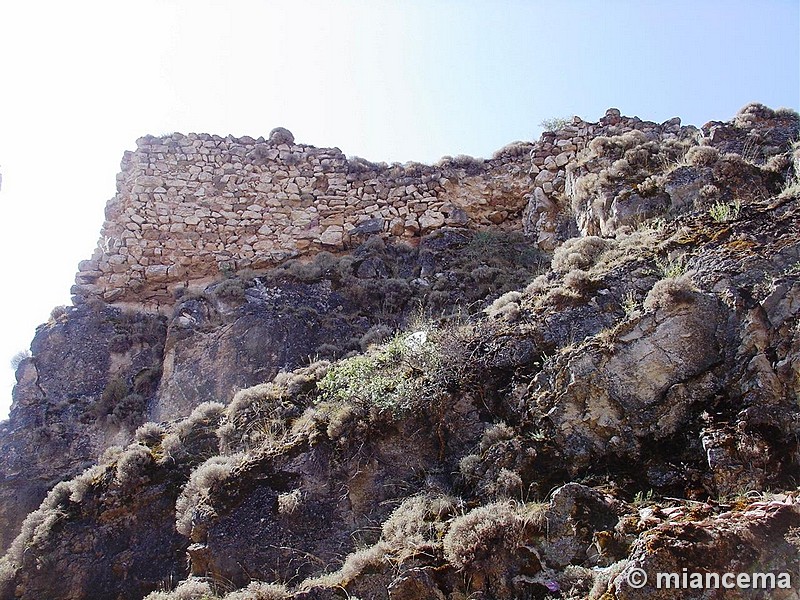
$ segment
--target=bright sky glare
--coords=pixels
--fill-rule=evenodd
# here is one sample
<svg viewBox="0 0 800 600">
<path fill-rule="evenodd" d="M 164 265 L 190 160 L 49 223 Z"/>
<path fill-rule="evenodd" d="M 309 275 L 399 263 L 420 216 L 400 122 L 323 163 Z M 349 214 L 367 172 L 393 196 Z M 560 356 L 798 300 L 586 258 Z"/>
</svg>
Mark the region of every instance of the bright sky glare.
<svg viewBox="0 0 800 600">
<path fill-rule="evenodd" d="M 443 155 L 469 154 L 486 157 L 509 141 L 537 139 L 543 118 L 575 115 L 595 121 L 612 105 L 626 114 L 660 122 L 677 115 L 694 125 L 730 118 L 746 103 L 756 101 L 775 107 L 800 108 L 800 6 L 796 0 L 612 1 L 414 0 L 262 1 L 142 0 L 135 2 L 43 1 L 5 2 L 0 10 L 0 163 L 2 173 L 0 247 L 4 283 L 0 301 L 0 419 L 7 413 L 13 381 L 9 358 L 30 344 L 36 325 L 45 321 L 54 305 L 67 304 L 78 261 L 90 256 L 99 235 L 105 202 L 113 196 L 122 153 L 144 134 L 204 132 L 259 137 L 278 125 L 289 128 L 298 142 L 341 148 L 345 153 L 379 161 L 435 161 Z"/>
</svg>

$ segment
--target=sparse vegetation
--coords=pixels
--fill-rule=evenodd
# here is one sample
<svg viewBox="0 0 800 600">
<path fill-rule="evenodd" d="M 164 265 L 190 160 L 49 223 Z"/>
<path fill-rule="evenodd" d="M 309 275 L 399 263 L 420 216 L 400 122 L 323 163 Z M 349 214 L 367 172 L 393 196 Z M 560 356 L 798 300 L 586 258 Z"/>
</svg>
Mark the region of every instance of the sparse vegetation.
<svg viewBox="0 0 800 600">
<path fill-rule="evenodd" d="M 342 566 L 339 570 L 303 581 L 298 587 L 301 590 L 308 590 L 318 586 L 322 587 L 346 589 L 347 585 L 357 577 L 371 570 L 379 570 L 384 564 L 389 549 L 385 543 L 380 542 L 372 546 L 355 551 L 347 556 Z"/>
<path fill-rule="evenodd" d="M 292 491 L 279 494 L 278 499 L 278 513 L 281 515 L 287 516 L 295 514 L 302 505 L 303 497 L 302 493 L 300 489 L 297 489 Z"/>
<path fill-rule="evenodd" d="M 213 456 L 193 471 L 187 484 L 176 502 L 176 530 L 187 537 L 191 535 L 193 524 L 197 518 L 196 509 L 213 491 L 213 489 L 224 484 L 231 475 L 234 467 L 238 465 L 242 457 L 238 455 L 231 455 L 227 456 Z"/>
<path fill-rule="evenodd" d="M 223 415 L 224 405 L 217 402 L 204 402 L 196 407 L 189 417 L 181 420 L 170 427 L 166 436 L 162 439 L 159 458 L 159 462 L 172 461 L 200 462 L 218 452 L 219 441 L 216 432 Z"/>
<path fill-rule="evenodd" d="M 737 200 L 733 203 L 717 202 L 709 209 L 709 213 L 713 220 L 719 223 L 733 221 L 739 218 L 741 207 L 741 200 Z"/>
<path fill-rule="evenodd" d="M 554 212 L 576 209 L 571 227 L 554 231 L 552 257 L 520 233 L 445 228 L 406 245 L 393 242 L 378 216 L 342 242 L 341 253 L 315 252 L 259 272 L 234 268 L 241 259 L 219 258 L 223 280 L 182 294 L 166 340 L 165 319 L 142 317 L 98 301 L 58 312 L 33 345 L 43 385 L 20 403 L 37 401 L 35 447 L 56 464 L 69 444 L 108 445 L 96 465 L 53 487 L 0 562 L 0 597 L 38 594 L 41 580 L 84 586 L 71 563 L 97 566 L 89 576 L 121 580 L 110 595 L 165 600 L 287 600 L 292 597 L 347 598 L 598 598 L 627 593 L 624 568 L 667 564 L 703 532 L 710 568 L 729 567 L 762 518 L 795 512 L 794 492 L 769 496 L 763 489 L 793 489 L 797 455 L 794 357 L 796 348 L 796 205 L 778 189 L 794 171 L 784 142 L 768 149 L 759 120 L 781 116 L 755 104 L 738 118 L 747 132 L 652 123 L 604 119 L 602 135 L 557 167 L 549 160 Z M 87 312 L 105 335 L 89 349 L 106 357 L 86 394 L 64 394 L 40 367 L 49 343 Z M 428 177 L 431 184 L 491 168 L 516 170 L 531 144 L 508 146 L 489 162 L 460 156 L 436 167 L 335 160 L 338 175 L 382 193 L 383 177 Z M 277 154 L 302 186 L 327 185 L 296 150 L 273 147 L 281 132 L 254 154 L 253 172 Z M 799 533 L 773 518 L 778 550 L 756 547 L 748 560 L 777 566 Z M 188 417 L 157 423 L 170 396 L 196 385 L 199 404 Z M 86 422 L 86 439 L 64 436 L 63 423 L 77 413 Z M 263 342 L 238 333 L 251 319 L 268 322 Z M 83 354 L 63 352 L 65 363 L 83 373 Z M 535 237 L 538 214 L 525 213 L 525 225 Z M 738 485 L 752 491 L 740 499 L 728 495 Z M 153 574 L 138 566 L 153 555 Z"/>
<path fill-rule="evenodd" d="M 502 548 L 512 553 L 521 542 L 525 521 L 516 502 L 504 501 L 476 508 L 466 514 L 455 519 L 450 526 L 443 540 L 444 557 L 457 568 L 463 569 L 471 566 L 475 563 L 487 559 Z"/>
<path fill-rule="evenodd" d="M 212 289 L 213 294 L 218 298 L 233 302 L 243 302 L 245 299 L 246 283 L 241 277 L 232 277 L 230 278 L 224 279 L 214 287 Z"/>
<path fill-rule="evenodd" d="M 686 273 L 686 267 L 684 262 L 678 259 L 664 258 L 660 258 L 656 260 L 656 266 L 662 278 L 675 279 Z"/>
<path fill-rule="evenodd" d="M 319 383 L 320 397 L 322 401 L 352 403 L 368 408 L 373 407 L 393 413 L 399 413 L 409 409 L 418 397 L 421 389 L 421 376 L 424 371 L 420 368 L 427 360 L 435 360 L 433 349 L 426 339 L 420 344 L 414 346 L 412 334 L 399 334 L 382 347 L 366 354 L 347 359 L 331 367 L 325 376 Z"/>
<path fill-rule="evenodd" d="M 509 321 L 514 321 L 520 316 L 520 307 L 519 302 L 523 294 L 517 291 L 511 291 L 501 296 L 492 302 L 484 311 L 490 318 L 503 318 Z"/>
<path fill-rule="evenodd" d="M 562 271 L 564 272 L 579 269 L 587 270 L 594 264 L 597 259 L 609 246 L 612 242 L 596 236 L 588 236 L 569 239 L 556 249 L 553 256 L 551 267 L 554 271 Z"/>
<path fill-rule="evenodd" d="M 627 319 L 632 318 L 636 314 L 639 309 L 640 305 L 638 299 L 637 301 L 636 294 L 632 291 L 628 291 L 625 296 L 623 300 L 622 307 Z"/>
<path fill-rule="evenodd" d="M 155 462 L 150 448 L 139 444 L 132 444 L 121 454 L 117 460 L 116 469 L 116 479 L 121 487 L 130 487 L 146 481 L 147 476 L 147 472 Z"/>
<path fill-rule="evenodd" d="M 686 152 L 685 159 L 688 164 L 692 166 L 712 166 L 719 158 L 719 151 L 715 148 L 708 146 L 693 146 Z"/>
<path fill-rule="evenodd" d="M 665 308 L 692 303 L 695 299 L 697 290 L 687 276 L 679 276 L 677 277 L 668 277 L 658 281 L 648 293 L 643 305 L 645 310 L 655 310 L 661 308 Z"/>
<path fill-rule="evenodd" d="M 450 521 L 463 506 L 458 499 L 449 496 L 422 494 L 406 499 L 390 516 L 382 525 L 382 540 L 398 559 L 408 558 L 417 554 L 433 554 L 439 545 Z"/>
<path fill-rule="evenodd" d="M 547 118 L 540 121 L 539 125 L 544 131 L 548 131 L 553 132 L 564 128 L 572 123 L 572 117 L 553 117 L 551 118 Z"/>
<path fill-rule="evenodd" d="M 282 584 L 258 582 L 251 582 L 246 588 L 232 592 L 224 596 L 224 600 L 288 600 L 291 596 L 288 589 Z"/>
<path fill-rule="evenodd" d="M 16 353 L 10 360 L 10 366 L 13 371 L 17 370 L 22 362 L 32 356 L 29 350 L 23 350 Z"/>
</svg>

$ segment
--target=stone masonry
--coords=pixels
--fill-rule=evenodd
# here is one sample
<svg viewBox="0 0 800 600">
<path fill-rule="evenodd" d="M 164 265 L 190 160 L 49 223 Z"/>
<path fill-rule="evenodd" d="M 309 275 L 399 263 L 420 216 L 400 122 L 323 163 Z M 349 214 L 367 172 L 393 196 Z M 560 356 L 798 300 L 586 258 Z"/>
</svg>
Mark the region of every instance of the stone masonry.
<svg viewBox="0 0 800 600">
<path fill-rule="evenodd" d="M 562 200 L 567 168 L 594 137 L 641 129 L 660 137 L 675 135 L 681 128 L 678 118 L 659 124 L 621 116 L 617 109 L 610 109 L 599 123 L 588 123 L 575 116 L 571 124 L 555 132 L 545 132 L 537 143 L 518 142 L 505 147 L 486 160 L 463 156 L 446 157 L 433 166 L 416 163 L 375 164 L 359 158 L 348 158 L 337 148 L 322 148 L 296 143 L 290 131 L 277 127 L 268 139 L 197 134 L 140 137 L 135 151 L 124 154 L 117 180 L 117 195 L 108 202 L 99 244 L 91 259 L 81 262 L 72 293 L 77 304 L 96 297 L 111 303 L 133 302 L 155 308 L 170 306 L 175 288 L 219 277 L 221 273 L 247 268 L 264 269 L 290 257 L 311 256 L 322 249 L 341 252 L 371 234 L 410 242 L 441 227 L 521 229 L 545 249 L 555 244 L 555 222 Z"/>
</svg>

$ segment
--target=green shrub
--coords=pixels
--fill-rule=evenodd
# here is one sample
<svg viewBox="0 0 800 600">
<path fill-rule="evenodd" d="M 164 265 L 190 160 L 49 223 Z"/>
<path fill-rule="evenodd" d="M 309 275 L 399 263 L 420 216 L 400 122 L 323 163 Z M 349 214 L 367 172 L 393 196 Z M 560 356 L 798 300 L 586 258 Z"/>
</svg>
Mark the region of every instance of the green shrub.
<svg viewBox="0 0 800 600">
<path fill-rule="evenodd" d="M 128 395 L 130 391 L 130 389 L 125 379 L 121 376 L 117 376 L 109 381 L 103 391 L 101 397 L 101 401 L 104 409 L 108 412 L 113 409 L 114 406 Z"/>
<path fill-rule="evenodd" d="M 544 131 L 553 132 L 560 130 L 572 124 L 572 118 L 568 117 L 553 117 L 549 118 L 546 118 L 540 121 L 539 125 Z"/>
<path fill-rule="evenodd" d="M 681 260 L 661 259 L 656 259 L 656 265 L 660 273 L 663 278 L 677 278 L 686 273 L 686 266 Z"/>
<path fill-rule="evenodd" d="M 424 372 L 412 364 L 415 357 L 420 360 L 420 365 L 433 348 L 425 348 L 424 342 L 417 347 L 413 344 L 413 334 L 398 334 L 389 343 L 369 353 L 352 357 L 333 365 L 318 385 L 321 400 L 337 402 L 352 403 L 398 414 L 410 408 L 418 397 L 421 389 L 421 376 Z"/>
<path fill-rule="evenodd" d="M 131 391 L 126 379 L 120 375 L 110 380 L 106 386 L 98 402 L 90 409 L 96 418 L 103 419 L 107 424 L 123 427 L 132 427 L 142 422 L 146 409 L 147 399 L 141 394 Z M 144 387 L 140 387 L 144 392 Z"/>
<path fill-rule="evenodd" d="M 624 312 L 627 319 L 633 318 L 637 313 L 641 304 L 639 302 L 634 291 L 628 291 L 623 299 L 621 306 Z"/>
<path fill-rule="evenodd" d="M 741 200 L 737 200 L 733 203 L 729 203 L 718 201 L 709 209 L 709 214 L 715 222 L 726 222 L 738 219 L 741 209 Z"/>
</svg>

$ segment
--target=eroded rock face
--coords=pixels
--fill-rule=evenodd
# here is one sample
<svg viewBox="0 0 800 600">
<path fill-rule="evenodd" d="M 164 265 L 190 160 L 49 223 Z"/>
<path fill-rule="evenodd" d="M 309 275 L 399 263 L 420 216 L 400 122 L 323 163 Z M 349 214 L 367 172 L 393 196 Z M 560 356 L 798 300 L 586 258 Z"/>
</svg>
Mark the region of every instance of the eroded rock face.
<svg viewBox="0 0 800 600">
<path fill-rule="evenodd" d="M 762 597 L 791 599 L 798 597 L 798 548 L 785 539 L 790 531 L 800 525 L 800 505 L 789 499 L 754 503 L 743 512 L 712 517 L 703 520 L 661 525 L 641 537 L 634 546 L 626 566 L 612 582 L 611 588 L 617 599 L 672 599 L 679 594 L 683 597 L 702 597 L 703 589 L 707 588 L 725 598 L 743 598 Z M 631 572 L 635 569 L 643 570 L 647 577 L 647 584 L 642 587 L 632 586 Z M 735 578 L 742 574 L 755 577 L 756 573 L 767 576 L 763 578 L 748 577 L 746 585 L 737 584 Z M 707 573 L 716 575 L 722 580 L 715 585 L 716 579 L 707 579 Z M 683 583 L 684 573 L 689 584 Z"/>
<path fill-rule="evenodd" d="M 641 441 L 645 439 L 663 439 L 673 434 L 695 416 L 706 399 L 714 394 L 714 380 L 709 371 L 721 358 L 716 329 L 720 318 L 716 299 L 696 293 L 688 303 L 656 311 L 627 326 L 625 331 L 613 334 L 570 352 L 538 376 L 533 385 L 532 396 L 538 409 L 552 425 L 570 469 L 578 473 L 593 461 L 610 454 L 632 457 L 639 456 Z"/>
<path fill-rule="evenodd" d="M 40 503 L 49 489 L 60 480 L 68 479 L 96 461 L 101 452 L 111 445 L 128 443 L 136 427 L 147 420 L 148 404 L 153 401 L 159 382 L 166 329 L 163 318 L 156 315 L 127 312 L 114 308 L 95 305 L 58 311 L 52 320 L 39 328 L 31 345 L 32 355 L 19 366 L 10 417 L 0 438 L 3 460 L 0 466 L 0 545 L 5 548 L 16 535 L 23 518 Z"/>
<path fill-rule="evenodd" d="M 331 290 L 329 282 L 315 284 L 270 286 L 256 285 L 246 291 L 243 303 L 215 302 L 207 297 L 186 300 L 178 305 L 171 320 L 164 361 L 164 383 L 160 388 L 150 419 L 158 421 L 186 416 L 199 403 L 212 399 L 227 400 L 238 390 L 272 379 L 281 370 L 294 368 L 318 354 L 317 348 L 330 341 L 358 339 L 370 328 L 366 319 L 354 325 L 345 318 L 360 311 L 348 299 Z"/>
<path fill-rule="evenodd" d="M 352 544 L 351 531 L 369 527 L 371 523 L 382 522 L 411 487 L 423 484 L 425 471 L 436 468 L 439 452 L 433 432 L 424 429 L 415 431 L 408 422 L 401 430 L 384 432 L 380 439 L 360 449 L 320 443 L 310 448 L 293 450 L 282 456 L 248 465 L 231 490 L 222 490 L 196 513 L 212 515 L 208 520 L 199 519 L 191 534 L 194 545 L 191 555 L 193 572 L 199 575 L 215 573 L 243 586 L 251 578 L 263 580 L 274 579 L 296 583 L 318 572 L 324 563 L 329 569 L 337 567 L 337 559 L 348 552 Z M 279 495 L 297 493 L 298 505 L 289 512 L 281 503 Z"/>
<path fill-rule="evenodd" d="M 15 538 L 24 517 L 37 507 L 53 485 L 89 467 L 108 446 L 129 444 L 135 429 L 144 422 L 185 418 L 201 402 L 231 399 L 236 391 L 270 380 L 280 371 L 290 370 L 317 358 L 339 356 L 362 349 L 363 344 L 382 340 L 426 302 L 437 308 L 470 302 L 492 293 L 500 280 L 521 283 L 537 265 L 524 243 L 497 236 L 473 244 L 471 234 L 445 231 L 422 240 L 419 248 L 385 248 L 383 243 L 361 247 L 346 262 L 307 266 L 298 276 L 276 274 L 276 278 L 243 282 L 234 278 L 213 284 L 195 295 L 187 294 L 177 303 L 170 318 L 95 303 L 63 311 L 50 323 L 42 327 L 32 345 L 33 357 L 21 365 L 11 418 L 1 438 L 5 455 L 4 480 L 0 486 L 0 524 L 4 548 Z M 462 266 L 464 251 L 479 254 L 486 272 L 479 282 Z M 487 246 L 494 241 L 502 246 L 503 257 Z M 435 295 L 431 295 L 433 279 L 440 281 Z M 233 284 L 233 292 L 220 289 Z"/>
</svg>

